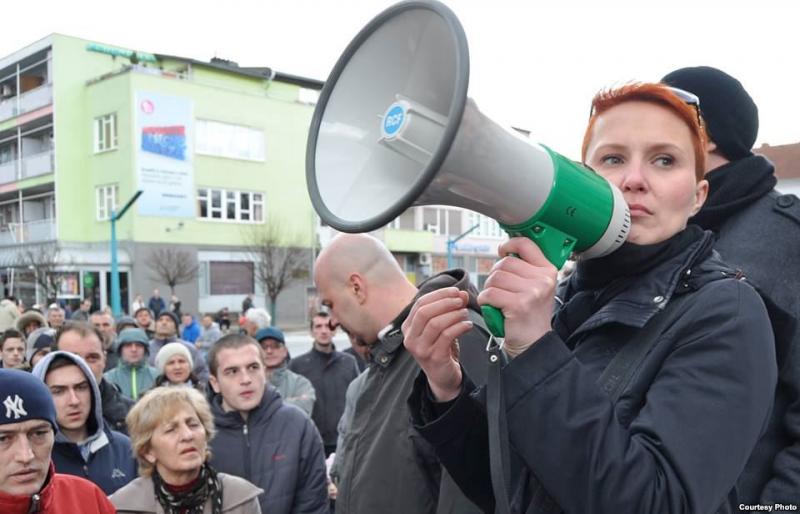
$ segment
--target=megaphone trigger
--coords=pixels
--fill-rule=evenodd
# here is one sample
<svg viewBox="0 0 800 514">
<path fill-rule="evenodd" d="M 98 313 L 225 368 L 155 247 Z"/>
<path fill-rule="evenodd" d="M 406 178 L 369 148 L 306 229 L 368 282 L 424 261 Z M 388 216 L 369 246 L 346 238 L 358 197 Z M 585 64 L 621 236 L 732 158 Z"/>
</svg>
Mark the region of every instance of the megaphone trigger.
<svg viewBox="0 0 800 514">
<path fill-rule="evenodd" d="M 573 252 L 577 240 L 562 231 L 541 222 L 537 222 L 529 228 L 521 230 L 506 230 L 510 237 L 525 237 L 530 239 L 537 245 L 549 262 L 560 269 Z M 481 310 L 488 329 L 496 338 L 504 338 L 504 316 L 501 310 L 489 305 L 483 305 Z M 515 257 L 519 255 L 510 254 Z"/>
</svg>

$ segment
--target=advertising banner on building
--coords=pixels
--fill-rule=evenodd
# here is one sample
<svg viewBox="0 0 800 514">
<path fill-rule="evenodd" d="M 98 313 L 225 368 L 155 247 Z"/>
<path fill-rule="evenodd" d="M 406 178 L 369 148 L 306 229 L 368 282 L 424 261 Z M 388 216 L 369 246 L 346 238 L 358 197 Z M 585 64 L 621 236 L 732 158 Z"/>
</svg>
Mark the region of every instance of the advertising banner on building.
<svg viewBox="0 0 800 514">
<path fill-rule="evenodd" d="M 137 204 L 141 216 L 175 217 L 195 217 L 194 192 L 194 178 L 192 156 L 193 104 L 192 99 L 137 90 L 135 97 L 135 128 L 136 168 L 138 180 L 138 188 L 144 191 Z"/>
</svg>

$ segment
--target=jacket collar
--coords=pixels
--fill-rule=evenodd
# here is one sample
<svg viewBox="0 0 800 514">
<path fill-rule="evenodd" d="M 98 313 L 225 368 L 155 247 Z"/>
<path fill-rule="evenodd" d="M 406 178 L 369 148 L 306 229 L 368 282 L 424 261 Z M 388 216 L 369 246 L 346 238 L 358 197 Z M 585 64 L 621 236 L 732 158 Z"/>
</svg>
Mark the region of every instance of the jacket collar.
<svg viewBox="0 0 800 514">
<path fill-rule="evenodd" d="M 130 372 L 131 370 L 136 369 L 137 371 L 142 369 L 146 367 L 148 362 L 148 357 L 149 357 L 147 353 L 145 353 L 142 359 L 138 362 L 134 364 L 124 361 L 121 357 L 118 362 L 117 366 Z"/>
<path fill-rule="evenodd" d="M 382 330 L 377 343 L 369 350 L 373 361 L 379 366 L 383 368 L 388 367 L 397 355 L 403 351 L 403 335 L 399 326 L 390 326 L 388 331 Z"/>
<path fill-rule="evenodd" d="M 152 477 L 139 477 L 114 494 L 114 502 L 118 510 L 148 513 L 159 512 L 159 506 L 156 499 Z M 264 491 L 243 479 L 237 479 L 223 473 L 219 473 L 219 478 L 224 491 L 222 510 L 226 512 L 250 501 Z"/>
<path fill-rule="evenodd" d="M 463 269 L 451 269 L 433 276 L 423 282 L 419 286 L 418 292 L 412 300 L 398 315 L 392 322 L 379 332 L 378 340 L 370 350 L 373 362 L 382 367 L 388 367 L 396 357 L 403 353 L 403 336 L 400 327 L 409 314 L 411 309 L 418 298 L 427 293 L 446 287 L 454 287 L 469 292 L 469 307 L 477 312 L 481 312 L 477 302 L 477 291 L 470 281 L 469 276 Z"/>
<path fill-rule="evenodd" d="M 242 427 L 246 424 L 250 426 L 266 424 L 275 412 L 279 409 L 282 404 L 281 396 L 274 387 L 267 381 L 262 399 L 259 405 L 248 413 L 248 417 L 246 422 L 238 411 L 225 411 L 222 405 L 222 394 L 216 394 L 211 402 L 212 412 L 214 416 L 214 421 L 217 426 L 224 428 L 231 428 L 238 429 Z"/>
<path fill-rule="evenodd" d="M 696 289 L 707 281 L 736 273 L 723 263 L 712 249 L 714 242 L 714 236 L 710 231 L 706 231 L 701 238 L 691 244 L 682 252 L 656 266 L 635 280 L 631 285 L 615 295 L 575 331 L 569 338 L 609 323 L 616 323 L 640 329 L 658 312 L 665 307 L 673 295 Z M 568 280 L 559 286 L 557 301 L 562 306 L 572 295 Z M 712 271 L 720 271 L 718 275 L 712 276 Z"/>
</svg>

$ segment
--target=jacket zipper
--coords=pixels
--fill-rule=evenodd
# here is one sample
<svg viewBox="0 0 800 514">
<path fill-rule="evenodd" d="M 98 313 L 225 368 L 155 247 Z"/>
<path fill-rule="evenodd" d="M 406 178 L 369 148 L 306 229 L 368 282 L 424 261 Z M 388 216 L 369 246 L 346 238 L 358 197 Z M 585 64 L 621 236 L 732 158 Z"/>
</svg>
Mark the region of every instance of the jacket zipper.
<svg viewBox="0 0 800 514">
<path fill-rule="evenodd" d="M 38 513 L 40 508 L 40 502 L 41 498 L 39 494 L 35 494 L 31 496 L 31 502 L 30 507 L 28 511 L 28 514 Z"/>
<path fill-rule="evenodd" d="M 248 480 L 252 481 L 251 472 L 250 453 L 250 448 L 249 433 L 247 421 L 244 422 L 243 429 L 243 434 L 245 445 L 245 454 L 244 458 L 245 468 L 245 476 Z"/>
<path fill-rule="evenodd" d="M 132 366 L 131 379 L 131 384 L 132 396 L 133 400 L 137 400 L 138 395 L 137 384 L 137 376 L 136 368 Z"/>
</svg>

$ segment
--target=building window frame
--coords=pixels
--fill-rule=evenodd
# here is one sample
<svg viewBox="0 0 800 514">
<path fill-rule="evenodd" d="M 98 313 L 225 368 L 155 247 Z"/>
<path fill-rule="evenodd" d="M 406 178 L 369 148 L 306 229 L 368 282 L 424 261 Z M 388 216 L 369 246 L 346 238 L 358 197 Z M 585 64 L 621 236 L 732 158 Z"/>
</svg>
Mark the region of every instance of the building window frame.
<svg viewBox="0 0 800 514">
<path fill-rule="evenodd" d="M 196 118 L 195 136 L 195 153 L 199 155 L 253 162 L 266 162 L 266 142 L 265 131 L 261 128 L 208 119 Z"/>
<path fill-rule="evenodd" d="M 206 221 L 232 223 L 261 224 L 265 223 L 265 193 L 257 191 L 247 191 L 209 187 L 200 187 L 197 191 L 197 216 L 199 220 Z"/>
<path fill-rule="evenodd" d="M 495 239 L 502 239 L 505 233 L 496 220 L 482 214 L 472 211 L 467 211 L 467 226 L 471 227 L 477 224 L 478 228 L 473 231 L 471 235 L 475 237 L 481 237 Z"/>
<path fill-rule="evenodd" d="M 118 209 L 119 187 L 117 183 L 96 186 L 96 221 L 106 221 L 110 220 L 112 211 L 116 211 Z"/>
<path fill-rule="evenodd" d="M 118 133 L 117 114 L 114 112 L 99 116 L 94 118 L 94 153 L 102 153 L 118 149 Z"/>
</svg>

